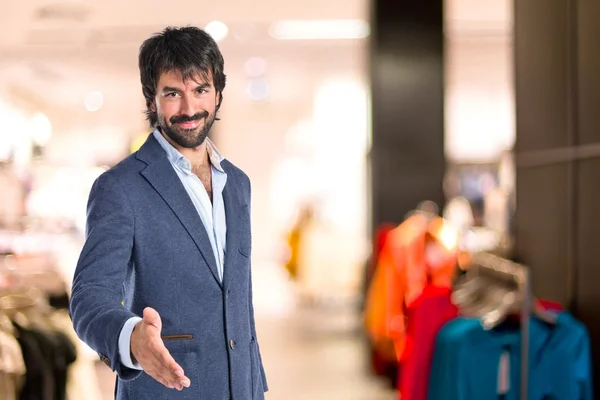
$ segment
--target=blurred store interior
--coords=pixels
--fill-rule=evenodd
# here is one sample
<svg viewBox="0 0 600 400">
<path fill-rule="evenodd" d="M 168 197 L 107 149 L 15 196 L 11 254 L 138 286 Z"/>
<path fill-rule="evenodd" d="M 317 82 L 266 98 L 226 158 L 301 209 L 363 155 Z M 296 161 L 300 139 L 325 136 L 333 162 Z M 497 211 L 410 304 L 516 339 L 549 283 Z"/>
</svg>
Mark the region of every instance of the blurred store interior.
<svg viewBox="0 0 600 400">
<path fill-rule="evenodd" d="M 221 114 L 210 135 L 223 154 L 248 174 L 252 182 L 254 301 L 262 353 L 270 387 L 267 400 L 392 400 L 426 399 L 403 388 L 411 367 L 407 342 L 415 334 L 408 294 L 436 280 L 428 271 L 425 284 L 399 277 L 400 284 L 382 270 L 401 270 L 378 257 L 396 246 L 383 234 L 416 216 L 440 214 L 444 226 L 431 234 L 431 227 L 416 229 L 446 250 L 430 255 L 428 245 L 402 253 L 451 265 L 452 274 L 470 274 L 459 267 L 465 254 L 471 264 L 482 249 L 525 265 L 532 282 L 530 347 L 535 348 L 537 300 L 554 304 L 553 315 L 573 314 L 584 350 L 563 350 L 561 357 L 582 371 L 556 385 L 581 387 L 581 397 L 555 397 L 559 399 L 592 399 L 593 360 L 599 360 L 599 316 L 600 291 L 596 289 L 600 218 L 596 210 L 600 120 L 594 106 L 600 103 L 599 56 L 599 3 L 580 1 L 445 0 L 426 2 L 372 0 L 298 1 L 276 3 L 271 0 L 202 2 L 185 0 L 172 2 L 53 0 L 1 1 L 0 62 L 0 350 L 5 336 L 13 335 L 11 309 L 43 303 L 43 313 L 52 315 L 52 329 L 62 331 L 72 343 L 61 371 L 68 372 L 65 388 L 68 400 L 112 400 L 115 375 L 74 335 L 66 307 L 72 277 L 85 235 L 86 202 L 92 184 L 101 173 L 137 149 L 149 134 L 137 63 L 138 49 L 144 39 L 168 25 L 195 25 L 205 28 L 218 42 L 224 56 L 227 81 Z M 26 374 L 28 360 L 18 369 L 3 354 L 0 358 L 0 399 L 11 399 L 33 381 L 12 379 Z M 479 286 L 464 303 L 456 299 L 468 289 L 452 282 L 447 285 L 461 318 L 484 319 L 481 304 L 471 304 Z M 497 372 L 514 384 L 490 390 L 517 399 L 524 377 L 519 374 L 522 353 L 517 353 L 512 372 Z M 531 366 L 528 382 L 530 399 L 540 399 L 534 385 L 554 379 Z M 434 365 L 418 372 L 444 390 L 445 372 Z M 502 294 L 522 292 L 488 277 L 487 285 Z M 501 311 L 511 315 L 528 303 L 519 297 L 518 308 Z M 407 326 L 391 321 L 399 316 L 409 321 Z M 447 391 L 430 398 L 454 398 Z"/>
</svg>

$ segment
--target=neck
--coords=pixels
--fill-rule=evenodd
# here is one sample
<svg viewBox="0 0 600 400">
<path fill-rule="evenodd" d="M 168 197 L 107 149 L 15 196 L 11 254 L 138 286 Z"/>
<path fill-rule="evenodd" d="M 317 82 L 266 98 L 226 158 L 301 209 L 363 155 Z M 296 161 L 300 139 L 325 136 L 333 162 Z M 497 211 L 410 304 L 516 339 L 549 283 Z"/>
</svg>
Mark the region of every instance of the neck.
<svg viewBox="0 0 600 400">
<path fill-rule="evenodd" d="M 162 136 L 177 150 L 194 166 L 199 167 L 206 166 L 210 165 L 210 162 L 207 149 L 207 145 L 206 140 L 199 146 L 194 148 L 189 148 L 183 147 L 179 145 L 173 141 L 166 135 L 160 130 L 159 130 Z"/>
</svg>

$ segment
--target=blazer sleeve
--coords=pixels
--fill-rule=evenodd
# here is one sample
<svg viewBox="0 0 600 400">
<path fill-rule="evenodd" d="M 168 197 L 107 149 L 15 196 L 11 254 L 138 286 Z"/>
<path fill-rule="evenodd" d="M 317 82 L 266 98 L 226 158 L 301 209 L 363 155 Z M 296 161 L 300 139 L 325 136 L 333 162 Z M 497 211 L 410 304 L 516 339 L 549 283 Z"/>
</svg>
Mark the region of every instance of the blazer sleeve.
<svg viewBox="0 0 600 400">
<path fill-rule="evenodd" d="M 137 377 L 142 371 L 127 368 L 120 362 L 118 342 L 120 333 L 127 320 L 136 316 L 121 304 L 123 294 L 122 289 L 128 269 L 132 264 L 132 255 L 134 239 L 134 216 L 131 204 L 123 188 L 109 171 L 100 176 L 93 185 L 89 197 L 87 211 L 86 238 L 74 275 L 70 303 L 70 311 L 74 328 L 79 337 L 100 355 L 100 359 L 124 380 L 130 380 Z"/>
<path fill-rule="evenodd" d="M 260 369 L 264 392 L 268 392 L 268 385 L 265 372 L 257 336 L 253 302 L 252 271 L 250 271 L 249 284 L 249 304 L 250 310 L 249 310 L 251 326 L 252 335 L 256 340 L 258 348 L 258 353 L 260 364 Z M 251 187 L 250 182 L 248 177 L 244 180 L 246 181 L 247 189 L 248 207 L 250 213 L 251 211 Z"/>
</svg>

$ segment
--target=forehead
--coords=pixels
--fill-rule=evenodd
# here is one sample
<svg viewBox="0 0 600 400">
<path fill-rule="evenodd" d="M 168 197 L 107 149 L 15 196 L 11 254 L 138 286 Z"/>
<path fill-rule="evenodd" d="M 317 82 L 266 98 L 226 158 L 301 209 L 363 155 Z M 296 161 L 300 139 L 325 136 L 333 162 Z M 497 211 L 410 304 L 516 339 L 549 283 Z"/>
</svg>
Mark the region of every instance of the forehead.
<svg viewBox="0 0 600 400">
<path fill-rule="evenodd" d="M 160 73 L 157 85 L 158 89 L 165 86 L 176 87 L 196 87 L 202 85 L 208 84 L 212 86 L 213 82 L 212 75 L 210 72 L 196 71 L 191 71 L 182 73 L 180 70 L 171 70 Z"/>
</svg>

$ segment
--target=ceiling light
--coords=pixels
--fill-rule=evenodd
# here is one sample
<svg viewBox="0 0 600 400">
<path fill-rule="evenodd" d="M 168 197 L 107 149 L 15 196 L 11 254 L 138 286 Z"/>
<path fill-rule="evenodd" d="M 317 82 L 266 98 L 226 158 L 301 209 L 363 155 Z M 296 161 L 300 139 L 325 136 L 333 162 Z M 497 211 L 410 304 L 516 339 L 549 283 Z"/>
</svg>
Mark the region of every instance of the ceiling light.
<svg viewBox="0 0 600 400">
<path fill-rule="evenodd" d="M 36 112 L 32 117 L 30 121 L 31 137 L 35 144 L 42 146 L 46 145 L 50 139 L 52 135 L 52 125 L 50 121 L 46 115 L 40 112 Z"/>
<path fill-rule="evenodd" d="M 84 102 L 85 106 L 88 111 L 93 112 L 98 111 L 103 105 L 103 95 L 101 92 L 97 91 L 93 91 L 87 94 Z"/>
<path fill-rule="evenodd" d="M 370 27 L 367 21 L 360 20 L 289 20 L 285 21 L 280 21 L 272 24 L 269 31 L 271 36 L 277 39 L 284 40 L 332 39 L 361 39 L 369 36 L 370 32 Z"/>
<path fill-rule="evenodd" d="M 229 28 L 222 22 L 218 21 L 214 21 L 206 25 L 205 30 L 216 42 L 223 40 L 228 34 Z"/>
</svg>

